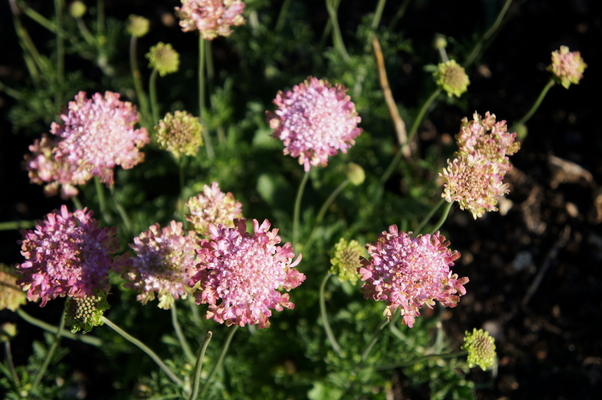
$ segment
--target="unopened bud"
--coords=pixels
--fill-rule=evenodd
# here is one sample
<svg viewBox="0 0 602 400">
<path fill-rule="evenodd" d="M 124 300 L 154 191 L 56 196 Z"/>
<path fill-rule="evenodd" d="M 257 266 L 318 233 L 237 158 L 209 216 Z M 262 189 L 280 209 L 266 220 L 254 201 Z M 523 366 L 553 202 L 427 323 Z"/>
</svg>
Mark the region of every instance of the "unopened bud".
<svg viewBox="0 0 602 400">
<path fill-rule="evenodd" d="M 170 73 L 177 72 L 179 67 L 179 54 L 172 48 L 171 44 L 167 44 L 160 42 L 158 44 L 152 47 L 146 56 L 149 61 L 149 67 L 158 71 L 161 76 L 164 76 Z"/>
<path fill-rule="evenodd" d="M 472 333 L 466 332 L 462 349 L 468 352 L 468 357 L 467 362 L 469 367 L 471 368 L 477 365 L 485 371 L 492 368 L 496 359 L 496 348 L 493 337 L 491 337 L 489 333 L 480 329 L 474 328 Z"/>
<path fill-rule="evenodd" d="M 127 27 L 127 31 L 133 36 L 138 37 L 143 37 L 148 33 L 150 24 L 149 20 L 141 16 L 133 15 L 129 15 L 129 22 Z"/>
<path fill-rule="evenodd" d="M 446 48 L 447 46 L 447 41 L 444 35 L 437 34 L 433 43 L 435 49 L 437 50 L 441 50 Z"/>
<path fill-rule="evenodd" d="M 360 185 L 364 182 L 365 178 L 365 173 L 362 167 L 355 163 L 349 163 L 347 166 L 347 177 L 352 184 L 356 186 Z"/>
<path fill-rule="evenodd" d="M 453 95 L 459 97 L 466 91 L 470 81 L 463 67 L 457 64 L 455 60 L 451 60 L 439 64 L 437 70 L 434 74 L 437 85 L 441 87 L 447 93 L 450 98 Z"/>
<path fill-rule="evenodd" d="M 83 17 L 86 13 L 87 12 L 87 8 L 85 4 L 83 2 L 79 1 L 75 1 L 71 3 L 69 7 L 69 11 L 70 15 L 74 18 L 79 18 Z"/>
<path fill-rule="evenodd" d="M 182 111 L 176 111 L 173 115 L 168 112 L 155 129 L 157 133 L 156 136 L 157 141 L 162 149 L 169 151 L 177 158 L 184 155 L 194 156 L 203 144 L 203 128 L 198 118 L 192 115 Z"/>
</svg>

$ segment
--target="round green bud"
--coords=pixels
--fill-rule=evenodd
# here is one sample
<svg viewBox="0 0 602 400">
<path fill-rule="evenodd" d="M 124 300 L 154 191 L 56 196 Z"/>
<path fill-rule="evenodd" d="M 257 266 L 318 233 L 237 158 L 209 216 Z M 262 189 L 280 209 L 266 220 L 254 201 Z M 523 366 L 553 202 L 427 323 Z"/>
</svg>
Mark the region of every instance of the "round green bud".
<svg viewBox="0 0 602 400">
<path fill-rule="evenodd" d="M 8 322 L 5 323 L 1 325 L 0 326 L 0 343 L 6 342 L 9 341 L 17 335 L 17 328 L 16 324 Z"/>
<path fill-rule="evenodd" d="M 149 20 L 141 16 L 133 15 L 133 14 L 129 16 L 129 20 L 127 28 L 128 34 L 129 32 L 132 36 L 139 37 L 143 37 L 148 33 L 150 24 Z"/>
<path fill-rule="evenodd" d="M 166 44 L 159 42 L 158 44 L 152 47 L 146 57 L 149 61 L 149 67 L 158 71 L 161 76 L 164 76 L 170 73 L 178 72 L 179 67 L 179 54 L 172 48 L 171 44 Z"/>
<path fill-rule="evenodd" d="M 437 84 L 447 93 L 450 98 L 453 95 L 460 97 L 463 93 L 467 91 L 467 88 L 470 82 L 468 76 L 463 67 L 457 64 L 455 60 L 451 60 L 439 64 L 434 74 Z"/>
<path fill-rule="evenodd" d="M 447 42 L 446 37 L 440 34 L 437 34 L 435 37 L 433 44 L 435 49 L 437 50 L 441 50 L 446 48 L 447 46 Z"/>
<path fill-rule="evenodd" d="M 472 333 L 466 332 L 462 349 L 468 352 L 468 357 L 467 362 L 469 367 L 471 368 L 477 365 L 485 371 L 492 368 L 495 363 L 496 357 L 496 348 L 493 337 L 491 337 L 489 333 L 480 329 L 474 328 Z"/>
<path fill-rule="evenodd" d="M 87 12 L 87 8 L 85 4 L 83 2 L 79 1 L 75 1 L 71 3 L 69 7 L 69 11 L 70 15 L 74 18 L 79 18 L 83 17 L 86 13 Z"/>
<path fill-rule="evenodd" d="M 347 166 L 347 177 L 352 184 L 356 186 L 360 185 L 364 182 L 365 178 L 365 173 L 362 167 L 355 163 L 349 163 Z"/>
</svg>

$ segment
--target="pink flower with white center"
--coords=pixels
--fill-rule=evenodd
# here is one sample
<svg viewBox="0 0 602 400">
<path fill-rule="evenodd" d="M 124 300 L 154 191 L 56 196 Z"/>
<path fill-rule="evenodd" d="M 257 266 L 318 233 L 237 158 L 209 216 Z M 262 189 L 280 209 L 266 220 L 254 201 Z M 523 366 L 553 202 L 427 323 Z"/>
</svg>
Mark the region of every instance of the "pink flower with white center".
<svg viewBox="0 0 602 400">
<path fill-rule="evenodd" d="M 378 236 L 378 241 L 366 246 L 371 260 L 362 259 L 363 266 L 357 269 L 364 283 L 362 287 L 366 298 L 371 298 L 377 301 L 386 301 L 387 305 L 384 314 L 390 320 L 397 308 L 401 308 L 404 323 L 412 327 L 416 317 L 420 315 L 420 309 L 424 304 L 432 308 L 435 300 L 447 307 L 455 307 L 461 295 L 466 293 L 464 286 L 469 278 L 460 278 L 449 269 L 460 256 L 459 252 L 448 249 L 449 243 L 440 233 L 421 235 L 415 238 L 398 231 L 397 225 L 391 225 L 388 232 L 384 232 Z"/>
<path fill-rule="evenodd" d="M 232 193 L 223 193 L 220 189 L 218 182 L 213 182 L 210 187 L 204 184 L 203 192 L 194 197 L 190 198 L 186 204 L 189 207 L 190 211 L 186 218 L 193 226 L 196 231 L 203 236 L 209 234 L 209 225 L 213 224 L 217 225 L 221 224 L 227 227 L 234 227 L 233 219 L 242 217 L 242 206 L 240 202 L 236 201 Z"/>
<path fill-rule="evenodd" d="M 190 282 L 191 287 L 197 285 L 202 292 L 196 295 L 197 304 L 204 303 L 210 305 L 205 319 L 211 319 L 229 326 L 235 324 L 239 326 L 258 324 L 259 328 L 270 327 L 269 317 L 272 315 L 271 308 L 281 312 L 284 308 L 294 309 L 294 305 L 289 299 L 289 293 L 281 293 L 278 289 L 290 290 L 300 285 L 305 279 L 305 275 L 293 269 L 301 260 L 301 254 L 293 263 L 294 253 L 290 243 L 279 246 L 281 240 L 276 229 L 270 231 L 270 223 L 266 220 L 260 225 L 253 219 L 254 233 L 247 233 L 245 219 L 237 219 L 235 228 L 210 225 L 210 240 L 203 239 L 198 253 L 199 261 L 197 265 L 198 272 Z"/>
<path fill-rule="evenodd" d="M 41 306 L 45 306 L 47 302 L 60 296 L 79 298 L 95 295 L 95 290 L 106 292 L 110 289 L 108 271 L 117 267 L 122 260 L 114 260 L 110 255 L 119 250 L 119 244 L 115 236 L 117 228 L 99 228 L 98 223 L 86 209 L 70 213 L 64 204 L 59 211 L 47 215 L 45 220 L 40 222 L 35 230 L 24 232 L 21 252 L 27 261 L 17 266 L 22 276 L 18 283 L 26 290 L 29 301 L 41 301 Z"/>
<path fill-rule="evenodd" d="M 561 83 L 561 85 L 567 89 L 569 88 L 570 84 L 578 84 L 583 77 L 583 73 L 587 65 L 580 55 L 580 52 L 570 52 L 568 46 L 561 46 L 559 50 L 552 52 L 552 64 L 549 65 L 547 69 L 554 74 L 557 82 Z"/>
<path fill-rule="evenodd" d="M 154 225 L 134 239 L 134 244 L 129 244 L 136 255 L 132 260 L 131 264 L 122 269 L 124 279 L 129 281 L 125 286 L 141 293 L 136 298 L 143 304 L 154 299 L 157 294 L 159 302 L 158 307 L 164 309 L 170 309 L 175 299 L 184 298 L 192 291 L 187 284 L 195 273 L 196 250 L 198 247 L 195 233 L 191 231 L 187 233 L 182 229 L 182 223 L 171 221 L 170 225 L 162 229 L 158 223 Z"/>
<path fill-rule="evenodd" d="M 75 101 L 69 102 L 68 113 L 60 116 L 64 123 L 59 125 L 54 122 L 51 126 L 51 133 L 63 139 L 58 144 L 54 155 L 56 160 L 77 166 L 72 177 L 77 182 L 88 180 L 90 175 L 99 176 L 103 182 L 109 186 L 113 184 L 113 166 L 119 165 L 126 169 L 131 168 L 143 160 L 144 154 L 138 150 L 150 141 L 146 128 L 135 129 L 138 118 L 135 106 L 128 102 L 119 101 L 120 94 L 107 91 L 104 95 L 96 93 L 88 100 L 85 92 L 79 92 L 75 97 Z"/>
<path fill-rule="evenodd" d="M 231 26 L 236 26 L 243 25 L 246 21 L 242 15 L 245 5 L 241 0 L 182 0 L 182 7 L 175 7 L 176 14 L 180 19 L 180 26 L 184 32 L 188 31 L 199 30 L 203 39 L 211 40 L 219 36 L 229 36 L 232 32 Z"/>
<path fill-rule="evenodd" d="M 346 93 L 347 89 L 339 84 L 332 86 L 327 82 L 310 76 L 302 83 L 293 87 L 293 91 L 279 91 L 274 101 L 278 108 L 274 113 L 266 112 L 267 120 L 274 132 L 273 137 L 282 140 L 285 146 L 284 154 L 299 158 L 299 163 L 303 165 L 306 172 L 313 166 L 327 166 L 328 157 L 337 154 L 339 150 L 344 153 L 355 143 L 354 139 L 363 131 L 356 125 L 362 120 L 357 114 L 354 104 Z"/>
<path fill-rule="evenodd" d="M 87 180 L 91 178 L 91 174 L 79 173 L 79 179 L 75 180 L 74 175 L 77 169 L 77 165 L 67 162 L 65 159 L 57 160 L 54 153 L 60 138 L 52 138 L 43 133 L 41 140 L 36 139 L 29 149 L 32 153 L 25 156 L 25 167 L 29 173 L 30 182 L 41 185 L 46 184 L 44 188 L 45 193 L 49 196 L 56 195 L 60 186 L 60 191 L 62 199 L 67 199 L 75 196 L 79 192 L 75 185 L 84 184 Z"/>
</svg>

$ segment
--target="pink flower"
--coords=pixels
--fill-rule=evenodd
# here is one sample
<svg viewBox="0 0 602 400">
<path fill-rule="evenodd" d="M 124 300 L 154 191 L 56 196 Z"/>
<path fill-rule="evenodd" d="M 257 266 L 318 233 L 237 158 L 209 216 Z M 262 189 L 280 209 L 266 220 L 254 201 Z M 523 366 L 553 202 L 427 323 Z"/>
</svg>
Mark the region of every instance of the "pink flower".
<svg viewBox="0 0 602 400">
<path fill-rule="evenodd" d="M 236 201 L 233 195 L 229 191 L 226 195 L 221 191 L 217 182 L 213 182 L 210 187 L 204 184 L 203 193 L 189 199 L 186 204 L 190 210 L 190 214 L 186 217 L 189 222 L 191 222 L 195 230 L 202 235 L 208 234 L 210 224 L 220 225 L 221 224 L 227 227 L 234 227 L 233 218 L 242 218 L 242 206 L 240 202 Z"/>
<path fill-rule="evenodd" d="M 75 182 L 85 182 L 91 175 L 98 176 L 108 185 L 113 185 L 113 167 L 117 164 L 128 170 L 143 160 L 144 154 L 138 150 L 150 141 L 146 128 L 134 129 L 134 125 L 139 121 L 135 106 L 128 102 L 119 101 L 120 94 L 107 91 L 104 96 L 97 92 L 88 101 L 85 92 L 79 92 L 74 101 L 70 102 L 67 115 L 63 114 L 60 118 L 65 122 L 60 125 L 55 123 L 51 124 L 51 133 L 63 139 L 58 144 L 54 154 L 55 159 L 60 162 L 67 162 L 76 167 L 72 177 Z"/>
<path fill-rule="evenodd" d="M 180 19 L 180 25 L 183 31 L 188 31 L 199 30 L 203 39 L 211 40 L 219 36 L 229 36 L 232 32 L 231 26 L 237 26 L 245 24 L 245 18 L 241 15 L 246 5 L 240 0 L 182 0 L 182 7 L 175 7 L 176 14 Z"/>
<path fill-rule="evenodd" d="M 290 242 L 278 247 L 281 240 L 277 229 L 270 231 L 270 224 L 266 219 L 260 227 L 257 221 L 253 220 L 254 234 L 246 233 L 246 220 L 237 218 L 235 228 L 210 225 L 210 240 L 201 240 L 201 249 L 197 251 L 199 259 L 198 272 L 190 282 L 191 287 L 198 284 L 202 293 L 196 295 L 197 304 L 204 303 L 210 305 L 205 318 L 229 325 L 258 324 L 259 328 L 269 327 L 270 323 L 268 319 L 271 315 L 271 308 L 281 312 L 285 308 L 293 309 L 294 305 L 289 299 L 288 293 L 283 294 L 277 289 L 281 288 L 287 291 L 300 285 L 305 279 L 305 275 L 293 269 L 300 261 L 301 255 L 293 262 L 294 253 Z"/>
<path fill-rule="evenodd" d="M 449 269 L 460 256 L 459 252 L 448 249 L 449 244 L 440 233 L 423 235 L 413 238 L 405 233 L 399 233 L 397 226 L 391 225 L 388 232 L 380 234 L 377 242 L 366 246 L 371 260 L 362 259 L 363 266 L 357 269 L 362 276 L 361 280 L 365 282 L 362 287 L 366 298 L 371 298 L 377 301 L 386 301 L 387 305 L 384 315 L 391 319 L 395 310 L 400 307 L 404 323 L 412 327 L 416 317 L 420 315 L 420 308 L 424 305 L 433 307 L 435 299 L 447 307 L 455 307 L 461 295 L 465 294 L 464 284 L 468 283 L 468 278 L 460 278 Z"/>
<path fill-rule="evenodd" d="M 299 157 L 299 161 L 307 172 L 312 166 L 327 166 L 328 157 L 336 155 L 339 149 L 343 153 L 354 144 L 354 140 L 363 130 L 356 126 L 361 120 L 356 111 L 354 103 L 350 101 L 350 97 L 345 94 L 347 89 L 339 84 L 332 86 L 326 81 L 309 76 L 305 82 L 293 87 L 293 91 L 279 92 L 274 102 L 279 108 L 273 113 L 267 112 L 267 120 L 274 132 L 274 137 L 282 140 L 285 146 L 284 155 L 289 154 L 293 157 Z"/>
<path fill-rule="evenodd" d="M 175 299 L 186 296 L 190 291 L 188 283 L 196 271 L 194 267 L 197 247 L 194 232 L 185 233 L 180 222 L 171 221 L 169 226 L 161 229 L 159 224 L 154 225 L 134 239 L 134 244 L 130 244 L 136 255 L 131 264 L 123 268 L 123 278 L 130 281 L 124 286 L 142 293 L 137 296 L 137 300 L 144 304 L 158 296 L 159 301 L 158 308 L 170 309 Z"/>
<path fill-rule="evenodd" d="M 552 52 L 552 64 L 549 65 L 547 69 L 554 74 L 557 82 L 561 83 L 561 85 L 567 89 L 569 88 L 570 84 L 578 84 L 583 77 L 583 73 L 587 65 L 584 61 L 579 52 L 570 52 L 568 46 L 561 46 L 559 50 Z"/>
<path fill-rule="evenodd" d="M 59 213 L 54 212 L 47 215 L 46 220 L 40 222 L 35 230 L 25 232 L 21 252 L 27 261 L 17 266 L 23 277 L 18 282 L 25 291 L 30 302 L 41 300 L 41 306 L 45 306 L 47 302 L 60 296 L 66 296 L 78 298 L 95 295 L 94 290 L 109 291 L 108 271 L 120 264 L 109 255 L 119 250 L 119 245 L 115 236 L 116 228 L 99 228 L 97 221 L 92 218 L 92 212 L 77 210 L 71 214 L 63 204 Z"/>
</svg>

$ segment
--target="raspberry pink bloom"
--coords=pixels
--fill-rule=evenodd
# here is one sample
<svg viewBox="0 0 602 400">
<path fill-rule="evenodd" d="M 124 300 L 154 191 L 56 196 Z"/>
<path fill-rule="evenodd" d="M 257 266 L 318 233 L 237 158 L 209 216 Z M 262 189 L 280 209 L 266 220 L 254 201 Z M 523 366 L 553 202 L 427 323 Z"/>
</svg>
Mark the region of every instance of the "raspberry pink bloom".
<svg viewBox="0 0 602 400">
<path fill-rule="evenodd" d="M 384 315 L 391 319 L 396 309 L 400 308 L 404 323 L 412 327 L 416 317 L 420 315 L 420 309 L 424 304 L 432 308 L 435 300 L 447 307 L 455 307 L 461 295 L 466 293 L 464 286 L 469 278 L 460 278 L 449 269 L 460 256 L 459 252 L 448 249 L 449 243 L 440 233 L 421 235 L 414 238 L 405 233 L 399 232 L 397 226 L 391 225 L 388 232 L 380 234 L 376 243 L 368 244 L 366 247 L 370 256 L 370 260 L 362 259 L 362 266 L 358 270 L 364 283 L 362 289 L 366 298 L 371 298 L 377 301 L 387 301 Z"/>
<path fill-rule="evenodd" d="M 203 192 L 194 197 L 190 198 L 186 204 L 189 208 L 190 212 L 187 216 L 187 220 L 192 223 L 193 227 L 199 234 L 204 235 L 209 234 L 209 225 L 213 224 L 217 225 L 221 224 L 227 227 L 234 227 L 233 219 L 242 217 L 242 206 L 240 202 L 236 201 L 231 192 L 223 193 L 220 189 L 218 182 L 213 182 L 210 187 L 204 184 Z"/>
<path fill-rule="evenodd" d="M 118 266 L 121 261 L 114 260 L 111 255 L 120 249 L 115 236 L 117 228 L 99 228 L 98 223 L 86 209 L 70 213 L 64 204 L 58 212 L 50 213 L 35 229 L 24 233 L 21 252 L 26 261 L 17 267 L 23 277 L 18 281 L 30 301 L 41 301 L 41 306 L 45 306 L 48 301 L 63 296 L 78 298 L 95 295 L 95 290 L 106 292 L 110 289 L 108 272 Z"/>
<path fill-rule="evenodd" d="M 175 7 L 176 14 L 180 19 L 180 25 L 183 31 L 188 31 L 199 30 L 203 39 L 211 40 L 219 36 L 229 36 L 232 32 L 231 26 L 237 26 L 245 24 L 245 18 L 241 15 L 246 5 L 240 0 L 182 0 L 182 7 Z"/>
<path fill-rule="evenodd" d="M 293 269 L 300 261 L 301 255 L 293 262 L 294 254 L 290 243 L 279 246 L 281 240 L 276 229 L 270 231 L 270 223 L 266 220 L 260 225 L 253 219 L 254 233 L 247 233 L 245 219 L 236 219 L 234 228 L 210 225 L 210 240 L 201 240 L 201 248 L 198 252 L 199 262 L 197 266 L 198 272 L 190 282 L 191 286 L 198 287 L 201 293 L 196 294 L 197 304 L 205 303 L 209 305 L 206 317 L 229 326 L 235 324 L 239 326 L 258 324 L 259 328 L 270 327 L 269 318 L 272 314 L 271 310 L 281 311 L 285 308 L 293 309 L 294 305 L 289 299 L 289 293 L 281 293 L 279 289 L 290 290 L 300 285 L 305 279 L 305 275 Z"/>
<path fill-rule="evenodd" d="M 99 176 L 103 182 L 109 185 L 113 185 L 113 167 L 119 165 L 126 169 L 131 168 L 143 160 L 144 154 L 138 150 L 150 141 L 146 128 L 134 129 L 139 117 L 134 106 L 128 102 L 119 101 L 120 94 L 107 91 L 104 95 L 96 93 L 88 100 L 85 92 L 80 92 L 76 95 L 75 100 L 69 103 L 68 113 L 60 116 L 64 124 L 52 123 L 50 132 L 61 138 L 54 154 L 55 159 L 61 162 L 67 162 L 76 167 L 73 176 L 74 181 L 79 182 L 87 180 L 90 175 Z"/>
<path fill-rule="evenodd" d="M 283 141 L 285 147 L 284 154 L 297 158 L 307 172 L 313 166 L 327 166 L 328 157 L 337 154 L 339 150 L 344 153 L 355 143 L 354 139 L 363 131 L 357 126 L 361 119 L 357 114 L 354 104 L 346 93 L 346 88 L 339 84 L 332 86 L 327 82 L 310 76 L 305 82 L 293 87 L 293 91 L 279 92 L 273 102 L 279 107 L 274 113 L 267 112 L 267 120 L 274 132 L 273 136 Z"/>
<path fill-rule="evenodd" d="M 170 309 L 175 299 L 186 296 L 191 291 L 188 283 L 196 271 L 194 267 L 196 259 L 195 249 L 198 248 L 194 232 L 183 232 L 182 223 L 171 221 L 170 225 L 162 229 L 158 223 L 154 225 L 134 239 L 134 244 L 129 244 L 136 255 L 132 260 L 131 264 L 123 268 L 123 278 L 129 281 L 125 286 L 141 293 L 136 298 L 144 305 L 157 296 L 159 300 L 158 308 Z"/>
</svg>

